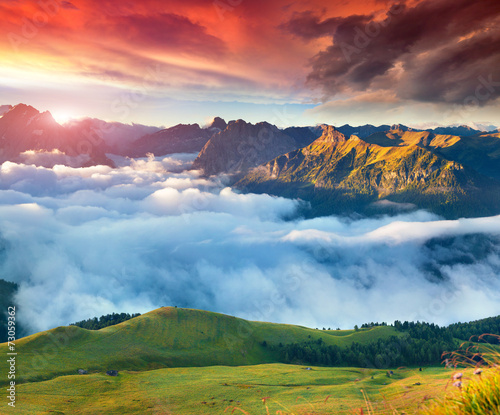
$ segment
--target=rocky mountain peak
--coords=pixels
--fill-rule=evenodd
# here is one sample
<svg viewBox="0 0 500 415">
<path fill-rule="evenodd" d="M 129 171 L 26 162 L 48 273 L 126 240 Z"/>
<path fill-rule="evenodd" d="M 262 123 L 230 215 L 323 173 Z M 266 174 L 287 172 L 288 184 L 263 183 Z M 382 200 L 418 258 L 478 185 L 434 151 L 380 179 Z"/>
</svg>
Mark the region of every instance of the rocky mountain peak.
<svg viewBox="0 0 500 415">
<path fill-rule="evenodd" d="M 227 126 L 227 124 L 225 120 L 219 117 L 215 117 L 208 127 L 208 129 L 217 129 L 222 131 L 223 129 L 224 131 Z"/>
<path fill-rule="evenodd" d="M 4 116 L 12 119 L 17 118 L 32 117 L 37 115 L 40 114 L 38 110 L 31 106 L 24 104 L 20 103 L 20 104 L 13 106 L 10 110 L 6 112 Z"/>
<path fill-rule="evenodd" d="M 202 150 L 193 164 L 193 168 L 203 170 L 206 175 L 210 175 L 222 173 L 230 173 L 245 172 L 280 155 L 298 148 L 296 140 L 269 123 L 263 122 L 252 124 L 241 120 L 230 121 L 225 130 L 215 133 Z"/>
<path fill-rule="evenodd" d="M 345 135 L 340 132 L 334 127 L 326 124 L 319 127 L 322 129 L 322 134 L 315 142 L 316 144 L 321 143 L 330 143 L 335 144 L 342 143 L 347 141 Z"/>
<path fill-rule="evenodd" d="M 75 163 L 79 165 L 107 164 L 112 165 L 111 161 L 105 155 L 105 148 L 99 144 L 90 146 L 81 145 L 88 139 L 80 129 L 69 129 L 58 124 L 49 111 L 41 112 L 31 106 L 24 104 L 18 104 L 12 108 L 0 118 L 0 135 L 2 139 L 0 143 L 0 162 L 6 161 L 25 162 L 25 152 L 32 151 L 43 153 L 57 153 L 69 159 L 61 159 L 61 163 Z M 36 160 L 30 160 L 30 163 L 36 164 Z M 84 152 L 88 149 L 89 153 Z"/>
<path fill-rule="evenodd" d="M 3 119 L 4 121 L 12 126 L 18 126 L 18 128 L 30 127 L 31 128 L 56 128 L 60 127 L 49 111 L 40 112 L 34 107 L 24 104 L 19 104 L 14 106 L 4 114 Z"/>
</svg>

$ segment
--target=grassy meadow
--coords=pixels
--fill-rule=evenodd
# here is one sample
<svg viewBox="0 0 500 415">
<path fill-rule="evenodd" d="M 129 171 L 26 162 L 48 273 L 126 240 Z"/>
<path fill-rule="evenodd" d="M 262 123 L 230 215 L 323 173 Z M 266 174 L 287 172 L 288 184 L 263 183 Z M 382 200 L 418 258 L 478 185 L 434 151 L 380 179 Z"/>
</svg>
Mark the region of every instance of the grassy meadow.
<svg viewBox="0 0 500 415">
<path fill-rule="evenodd" d="M 265 364 L 235 367 L 220 366 L 189 368 L 171 368 L 140 372 L 122 372 L 116 377 L 106 376 L 103 372 L 84 375 L 61 376 L 48 381 L 28 383 L 19 386 L 16 409 L 10 412 L 21 414 L 219 414 L 227 413 L 248 414 L 359 414 L 361 407 L 366 415 L 372 407 L 373 413 L 388 414 L 396 410 L 400 413 L 413 414 L 432 398 L 444 396 L 451 387 L 449 380 L 453 371 L 441 368 L 425 368 L 422 373 L 417 369 L 395 369 L 392 376 L 388 378 L 386 370 L 370 370 L 355 368 L 336 368 L 312 367 L 278 364 Z M 367 405 L 362 390 L 370 400 Z"/>
<path fill-rule="evenodd" d="M 485 369 L 482 378 L 473 374 L 474 367 L 466 369 L 448 369 L 441 367 L 374 369 L 305 366 L 276 363 L 276 351 L 281 344 L 322 340 L 327 345 L 349 346 L 354 342 L 363 344 L 404 334 L 389 326 L 343 331 L 318 330 L 296 326 L 248 321 L 220 314 L 197 310 L 164 307 L 116 325 L 93 331 L 73 326 L 61 327 L 17 340 L 16 407 L 0 406 L 0 413 L 33 414 L 172 414 L 176 415 L 219 414 L 285 415 L 328 414 L 474 414 L 479 412 L 447 412 L 442 408 L 455 408 L 457 403 L 464 401 L 469 387 L 469 406 L 477 405 L 477 396 L 488 402 L 490 395 L 500 396 L 498 377 L 491 377 L 492 369 Z M 463 372 L 463 388 L 454 387 L 452 377 L 458 370 Z M 489 389 L 481 394 L 480 379 L 485 379 Z M 118 376 L 106 376 L 107 370 L 119 370 Z M 0 352 L 6 356 L 7 344 L 0 344 Z M 6 376 L 1 376 L 2 388 L 6 387 Z M 77 375 L 78 368 L 86 370 L 87 374 Z M 3 373 L 7 367 L 4 363 L 0 366 Z M 487 415 L 499 412 L 480 412 Z M 477 382 L 467 386 L 471 379 Z"/>
</svg>

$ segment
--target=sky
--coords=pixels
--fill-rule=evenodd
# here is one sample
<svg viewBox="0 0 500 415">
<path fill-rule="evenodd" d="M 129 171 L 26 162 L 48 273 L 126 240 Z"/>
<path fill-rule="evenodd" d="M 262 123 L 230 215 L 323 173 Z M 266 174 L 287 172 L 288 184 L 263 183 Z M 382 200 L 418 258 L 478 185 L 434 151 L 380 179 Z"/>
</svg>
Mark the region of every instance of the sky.
<svg viewBox="0 0 500 415">
<path fill-rule="evenodd" d="M 26 103 L 40 110 L 50 110 L 58 121 L 87 116 L 113 121 L 169 127 L 178 123 L 206 123 L 216 115 L 229 120 L 242 118 L 251 122 L 268 121 L 283 127 L 292 125 L 404 123 L 411 126 L 480 123 L 499 125 L 500 57 L 500 3 L 496 0 L 410 0 L 398 2 L 383 0 L 357 1 L 293 0 L 144 0 L 140 2 L 127 0 L 0 0 L 0 105 Z"/>
<path fill-rule="evenodd" d="M 0 167 L 0 273 L 20 285 L 16 297 L 19 323 L 31 333 L 115 312 L 144 313 L 163 306 L 175 306 L 214 311 L 249 319 L 318 327 L 350 329 L 368 322 L 427 321 L 443 325 L 459 321 L 468 321 L 500 315 L 500 216 L 447 221 L 425 211 L 404 212 L 392 217 L 354 218 L 333 216 L 304 219 L 296 215 L 303 202 L 261 194 L 240 194 L 225 186 L 222 177 L 203 178 L 198 171 L 188 170 L 195 156 L 189 154 L 136 160 L 116 158 L 118 167 L 101 166 L 74 168 L 60 164 L 50 168 L 6 161 Z"/>
</svg>

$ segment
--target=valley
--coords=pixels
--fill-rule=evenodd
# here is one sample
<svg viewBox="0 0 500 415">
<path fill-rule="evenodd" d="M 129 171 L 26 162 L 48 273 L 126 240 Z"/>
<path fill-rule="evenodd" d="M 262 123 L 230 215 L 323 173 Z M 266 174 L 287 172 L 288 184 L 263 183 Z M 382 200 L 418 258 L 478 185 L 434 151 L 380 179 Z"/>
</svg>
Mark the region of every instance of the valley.
<svg viewBox="0 0 500 415">
<path fill-rule="evenodd" d="M 359 413 L 362 407 L 366 413 L 368 408 L 363 395 L 364 390 L 374 410 L 373 414 L 387 414 L 394 410 L 413 415 L 433 398 L 439 398 L 449 393 L 447 386 L 453 371 L 440 368 L 427 368 L 422 372 L 407 368 L 396 370 L 391 378 L 387 377 L 385 370 L 369 370 L 354 368 L 332 368 L 274 364 L 265 364 L 252 366 L 232 367 L 222 366 L 195 368 L 179 368 L 159 369 L 146 372 L 120 372 L 118 377 L 110 377 L 100 373 L 91 373 L 87 375 L 70 375 L 47 381 L 18 385 L 19 403 L 16 414 L 87 414 L 103 413 L 116 415 L 123 414 L 173 414 L 177 415 L 239 413 L 256 415 L 275 414 L 303 415 L 308 414 L 346 414 Z"/>
<path fill-rule="evenodd" d="M 365 0 L 361 1 L 161 0 L 0 0 L 0 361 L 1 415 L 500 415 L 500 2 L 496 0 Z"/>
<path fill-rule="evenodd" d="M 387 339 L 401 338 L 404 344 L 407 335 L 391 326 L 374 326 L 353 330 L 321 330 L 289 325 L 253 322 L 215 313 L 171 307 L 165 307 L 97 331 L 71 326 L 58 328 L 23 338 L 15 342 L 19 355 L 17 386 L 17 412 L 23 414 L 92 414 L 96 412 L 110 414 L 208 414 L 233 413 L 258 414 L 351 414 L 362 409 L 372 414 L 387 413 L 418 414 L 434 400 L 456 393 L 450 386 L 451 376 L 461 370 L 471 379 L 473 368 L 446 368 L 442 365 L 400 366 L 385 366 L 389 361 L 363 362 L 367 367 L 335 367 L 280 363 L 279 349 L 288 345 L 312 342 L 347 349 L 357 344 L 370 346 Z M 498 331 L 498 318 L 455 326 L 454 330 L 466 330 L 463 335 L 489 327 Z M 0 344 L 0 352 L 5 353 L 7 344 Z M 110 370 L 117 371 L 116 375 L 109 376 Z M 98 396 L 90 392 L 99 390 Z"/>
</svg>

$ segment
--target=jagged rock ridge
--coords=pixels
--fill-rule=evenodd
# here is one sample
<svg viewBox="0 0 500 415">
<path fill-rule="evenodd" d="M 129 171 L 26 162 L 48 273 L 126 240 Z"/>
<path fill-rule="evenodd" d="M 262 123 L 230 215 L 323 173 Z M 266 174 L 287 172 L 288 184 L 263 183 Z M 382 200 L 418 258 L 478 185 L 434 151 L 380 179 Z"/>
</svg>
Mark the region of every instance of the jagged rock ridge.
<svg viewBox="0 0 500 415">
<path fill-rule="evenodd" d="M 469 167 L 435 153 L 434 149 L 442 150 L 458 142 L 450 137 L 436 136 L 428 132 L 408 132 L 396 130 L 385 133 L 377 133 L 363 140 L 355 136 L 348 138 L 337 130 L 331 127 L 324 130 L 324 134 L 309 146 L 280 156 L 256 168 L 239 181 L 236 186 L 247 191 L 268 193 L 290 197 L 300 197 L 312 202 L 316 213 L 334 213 L 354 211 L 365 211 L 374 203 L 386 198 L 393 202 L 409 203 L 426 208 L 449 217 L 466 216 L 497 213 L 500 208 L 500 182 L 483 176 Z"/>
<path fill-rule="evenodd" d="M 230 121 L 225 130 L 216 133 L 207 143 L 201 151 L 194 163 L 192 168 L 202 170 L 207 175 L 223 173 L 230 173 L 245 172 L 280 155 L 301 147 L 304 139 L 298 139 L 286 134 L 275 126 L 265 122 L 253 125 L 242 120 Z"/>
</svg>

